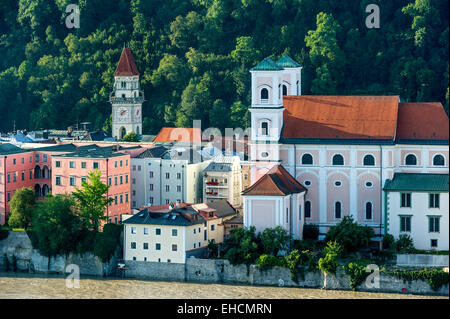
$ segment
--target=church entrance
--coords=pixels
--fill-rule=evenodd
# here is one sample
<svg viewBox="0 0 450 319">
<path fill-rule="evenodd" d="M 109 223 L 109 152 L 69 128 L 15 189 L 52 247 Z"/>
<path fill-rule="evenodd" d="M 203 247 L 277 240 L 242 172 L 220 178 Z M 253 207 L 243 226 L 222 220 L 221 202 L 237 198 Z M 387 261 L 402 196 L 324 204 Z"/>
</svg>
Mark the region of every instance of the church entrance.
<svg viewBox="0 0 450 319">
<path fill-rule="evenodd" d="M 126 134 L 126 129 L 123 127 L 121 127 L 119 131 L 119 139 L 123 139 L 123 138 Z"/>
</svg>

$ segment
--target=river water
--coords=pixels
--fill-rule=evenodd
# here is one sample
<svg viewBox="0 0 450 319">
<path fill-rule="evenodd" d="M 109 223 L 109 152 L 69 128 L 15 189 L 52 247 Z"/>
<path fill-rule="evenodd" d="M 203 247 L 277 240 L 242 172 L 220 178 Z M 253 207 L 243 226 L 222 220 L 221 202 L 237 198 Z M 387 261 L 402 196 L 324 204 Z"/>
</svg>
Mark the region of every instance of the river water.
<svg viewBox="0 0 450 319">
<path fill-rule="evenodd" d="M 206 284 L 178 282 L 146 281 L 142 280 L 89 277 L 81 277 L 78 288 L 67 288 L 65 277 L 57 275 L 42 275 L 23 273 L 0 273 L 0 299 L 41 299 L 141 299 L 256 299 L 380 299 L 414 299 L 418 298 L 425 299 L 448 299 L 448 297 L 425 296 L 402 294 L 374 293 L 343 291 L 281 287 L 270 287 L 216 284 Z"/>
</svg>

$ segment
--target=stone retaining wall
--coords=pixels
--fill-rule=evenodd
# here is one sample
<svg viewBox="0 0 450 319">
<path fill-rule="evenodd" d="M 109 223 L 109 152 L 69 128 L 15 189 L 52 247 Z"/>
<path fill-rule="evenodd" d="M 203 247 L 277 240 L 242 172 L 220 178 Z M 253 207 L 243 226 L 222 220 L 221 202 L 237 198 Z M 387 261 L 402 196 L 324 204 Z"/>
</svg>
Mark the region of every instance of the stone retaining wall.
<svg viewBox="0 0 450 319">
<path fill-rule="evenodd" d="M 407 267 L 449 267 L 449 255 L 442 255 L 420 254 L 397 254 L 397 265 Z"/>
</svg>

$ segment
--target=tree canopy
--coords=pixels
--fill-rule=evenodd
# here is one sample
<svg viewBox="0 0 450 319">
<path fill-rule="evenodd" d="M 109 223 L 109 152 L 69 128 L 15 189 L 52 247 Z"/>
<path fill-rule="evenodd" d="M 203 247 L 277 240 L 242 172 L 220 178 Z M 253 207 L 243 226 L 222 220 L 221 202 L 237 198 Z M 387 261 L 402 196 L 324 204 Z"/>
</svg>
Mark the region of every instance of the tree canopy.
<svg viewBox="0 0 450 319">
<path fill-rule="evenodd" d="M 449 2 L 445 0 L 364 0 L 351 4 L 338 0 L 118 0 L 5 0 L 0 2 L 0 95 L 1 131 L 12 131 L 15 122 L 16 128 L 32 130 L 43 128 L 63 129 L 84 121 L 92 122 L 93 129 L 110 128 L 111 107 L 108 98 L 113 86 L 113 74 L 124 44 L 130 47 L 141 75 L 141 84 L 147 99 L 143 107 L 143 134 L 154 134 L 166 126 L 192 126 L 192 119 L 202 119 L 203 127 L 246 127 L 249 123 L 247 110 L 250 104 L 250 68 L 269 55 L 275 60 L 286 53 L 303 66 L 302 89 L 303 94 L 400 95 L 402 101 L 440 101 L 448 108 L 448 73 Z M 65 26 L 66 6 L 74 2 L 80 6 L 80 29 L 69 29 Z M 366 5 L 376 3 L 380 8 L 380 28 L 366 28 Z"/>
</svg>

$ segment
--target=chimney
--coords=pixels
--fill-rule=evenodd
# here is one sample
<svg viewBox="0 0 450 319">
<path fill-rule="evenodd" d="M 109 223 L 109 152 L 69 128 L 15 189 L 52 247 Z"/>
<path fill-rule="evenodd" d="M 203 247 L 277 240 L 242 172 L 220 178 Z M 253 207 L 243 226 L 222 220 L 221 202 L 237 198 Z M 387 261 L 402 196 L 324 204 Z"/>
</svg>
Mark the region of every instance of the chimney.
<svg viewBox="0 0 450 319">
<path fill-rule="evenodd" d="M 118 144 L 114 144 L 113 146 L 112 144 L 112 150 L 116 152 L 119 151 L 119 145 Z"/>
</svg>

